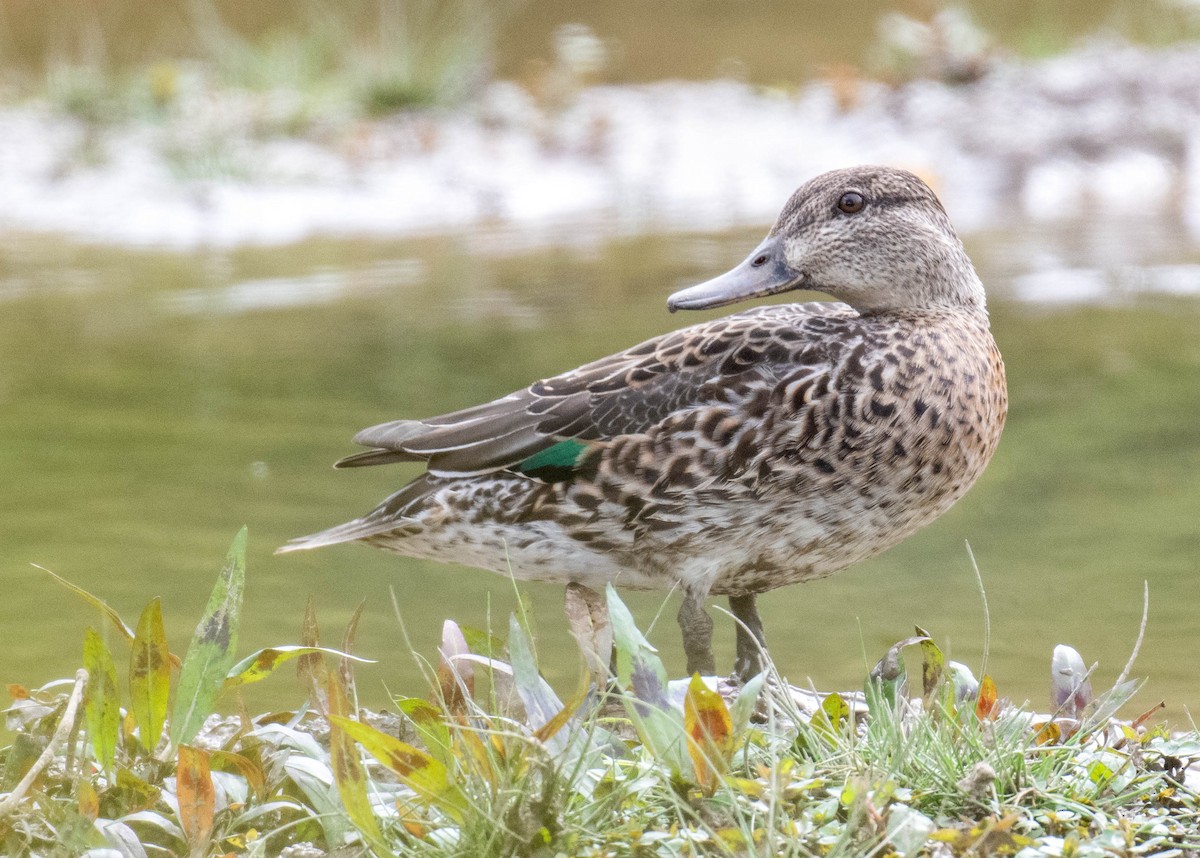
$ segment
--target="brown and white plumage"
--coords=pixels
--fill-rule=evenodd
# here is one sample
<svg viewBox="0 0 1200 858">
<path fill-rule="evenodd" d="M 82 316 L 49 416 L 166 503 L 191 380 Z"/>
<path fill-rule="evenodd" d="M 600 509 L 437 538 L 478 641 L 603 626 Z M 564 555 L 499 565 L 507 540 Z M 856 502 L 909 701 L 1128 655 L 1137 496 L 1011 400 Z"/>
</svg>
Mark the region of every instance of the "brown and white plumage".
<svg viewBox="0 0 1200 858">
<path fill-rule="evenodd" d="M 691 670 L 711 671 L 711 624 L 701 607 L 705 594 L 728 594 L 739 619 L 738 674 L 754 672 L 762 636 L 753 595 L 784 585 L 827 575 L 889 547 L 946 511 L 977 479 L 996 447 L 1007 409 L 1003 365 L 989 331 L 982 287 L 935 195 L 914 175 L 890 168 L 867 167 L 824 174 L 797 190 L 764 242 L 731 273 L 671 296 L 670 309 L 707 307 L 798 288 L 824 291 L 845 302 L 765 306 L 677 330 L 482 405 L 423 421 L 401 420 L 364 430 L 354 440 L 372 449 L 339 462 L 340 467 L 407 461 L 426 462 L 427 471 L 362 519 L 290 543 L 284 551 L 357 540 L 412 556 L 454 561 L 528 578 L 600 587 L 607 582 L 638 588 L 683 588 L 686 600 L 680 618 Z"/>
</svg>

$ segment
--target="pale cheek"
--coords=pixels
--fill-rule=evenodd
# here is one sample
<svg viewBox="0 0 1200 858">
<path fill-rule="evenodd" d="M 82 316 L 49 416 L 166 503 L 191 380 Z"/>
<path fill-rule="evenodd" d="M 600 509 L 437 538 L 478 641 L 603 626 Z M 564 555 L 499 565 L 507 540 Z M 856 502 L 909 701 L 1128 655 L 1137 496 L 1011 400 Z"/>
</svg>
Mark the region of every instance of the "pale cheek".
<svg viewBox="0 0 1200 858">
<path fill-rule="evenodd" d="M 792 238 L 786 241 L 784 245 L 784 256 L 790 266 L 798 270 L 805 270 L 810 264 L 815 255 L 812 242 L 804 239 Z"/>
<path fill-rule="evenodd" d="M 879 277 L 885 270 L 868 265 L 865 260 L 844 257 L 835 263 L 827 267 L 824 279 L 828 286 L 848 295 L 867 294 L 882 288 L 887 290 L 891 277 Z"/>
</svg>

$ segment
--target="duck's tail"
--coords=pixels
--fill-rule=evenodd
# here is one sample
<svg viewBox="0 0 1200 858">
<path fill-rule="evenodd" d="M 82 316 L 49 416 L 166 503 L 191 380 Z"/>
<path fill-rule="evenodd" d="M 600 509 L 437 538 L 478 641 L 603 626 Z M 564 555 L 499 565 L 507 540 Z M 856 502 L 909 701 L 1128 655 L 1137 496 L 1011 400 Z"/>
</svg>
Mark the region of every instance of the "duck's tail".
<svg viewBox="0 0 1200 858">
<path fill-rule="evenodd" d="M 429 493 L 436 487 L 436 483 L 427 475 L 423 475 L 389 497 L 378 507 L 367 515 L 349 522 L 315 533 L 293 539 L 275 550 L 276 554 L 318 548 L 336 544 L 358 541 L 385 534 L 394 535 L 400 539 L 408 533 L 422 528 L 413 515 Z"/>
<path fill-rule="evenodd" d="M 280 554 L 323 547 L 336 544 L 351 542 L 403 528 L 403 521 L 395 521 L 389 522 L 368 516 L 312 534 L 293 539 L 275 550 L 275 554 Z"/>
</svg>

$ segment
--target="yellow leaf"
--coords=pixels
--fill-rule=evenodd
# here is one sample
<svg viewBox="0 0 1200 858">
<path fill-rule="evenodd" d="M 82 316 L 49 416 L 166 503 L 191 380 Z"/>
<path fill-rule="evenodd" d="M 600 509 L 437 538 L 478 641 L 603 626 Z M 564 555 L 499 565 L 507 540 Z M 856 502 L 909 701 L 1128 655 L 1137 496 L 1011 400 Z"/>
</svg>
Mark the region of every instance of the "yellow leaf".
<svg viewBox="0 0 1200 858">
<path fill-rule="evenodd" d="M 766 790 L 766 786 L 762 781 L 743 778 L 735 778 L 731 777 L 726 780 L 728 784 L 742 794 L 752 798 L 758 798 L 764 795 Z"/>
<path fill-rule="evenodd" d="M 156 598 L 148 604 L 140 616 L 130 652 L 129 684 L 131 700 L 130 711 L 139 729 L 139 742 L 147 752 L 153 752 L 161 737 L 169 704 L 170 656 L 163 623 L 160 600 Z"/>
<path fill-rule="evenodd" d="M 286 645 L 262 649 L 241 660 L 230 668 L 222 686 L 222 694 L 239 686 L 258 682 L 266 678 L 282 664 L 292 659 L 300 659 L 322 653 L 365 663 L 374 663 L 369 659 L 361 658 L 336 649 L 314 646 Z"/>
<path fill-rule="evenodd" d="M 365 724 L 331 714 L 330 720 L 337 728 L 362 745 L 364 749 L 397 775 L 427 803 L 435 804 L 457 819 L 461 818 L 462 807 L 461 794 L 451 785 L 446 767 L 431 755 L 416 747 Z"/>
<path fill-rule="evenodd" d="M 336 671 L 328 671 L 326 691 L 329 709 L 331 762 L 339 795 L 349 817 L 368 843 L 374 847 L 379 847 L 384 843 L 368 794 L 366 772 L 356 746 L 345 725 L 359 723 L 348 719 L 349 702 Z M 377 849 L 385 855 L 387 850 Z"/>
<path fill-rule="evenodd" d="M 698 784 L 705 790 L 711 790 L 728 768 L 734 745 L 732 718 L 724 700 L 719 693 L 708 688 L 698 674 L 693 674 L 684 701 L 684 721 L 686 734 L 688 738 L 688 750 L 692 760 Z"/>
<path fill-rule="evenodd" d="M 79 815 L 91 822 L 95 822 L 99 814 L 99 795 L 89 779 L 82 778 L 77 781 L 77 802 Z"/>
<path fill-rule="evenodd" d="M 420 698 L 405 698 L 396 702 L 398 706 L 412 724 L 430 753 L 445 765 L 450 765 L 453 759 L 453 745 L 449 728 L 443 719 L 443 710 Z"/>
<path fill-rule="evenodd" d="M 89 627 L 85 632 L 83 655 L 83 666 L 87 669 L 90 678 L 84 696 L 86 722 L 96 756 L 101 766 L 107 770 L 111 769 L 114 761 L 120 726 L 120 708 L 116 669 L 110 650 L 96 631 Z"/>
<path fill-rule="evenodd" d="M 813 728 L 827 738 L 832 739 L 843 731 L 851 713 L 849 705 L 840 694 L 833 692 L 826 695 L 822 702 L 821 707 L 813 716 L 810 723 Z"/>
<path fill-rule="evenodd" d="M 1061 725 L 1054 721 L 1039 723 L 1036 722 L 1032 725 L 1035 731 L 1035 742 L 1039 745 L 1057 744 L 1062 738 L 1062 730 Z"/>
</svg>

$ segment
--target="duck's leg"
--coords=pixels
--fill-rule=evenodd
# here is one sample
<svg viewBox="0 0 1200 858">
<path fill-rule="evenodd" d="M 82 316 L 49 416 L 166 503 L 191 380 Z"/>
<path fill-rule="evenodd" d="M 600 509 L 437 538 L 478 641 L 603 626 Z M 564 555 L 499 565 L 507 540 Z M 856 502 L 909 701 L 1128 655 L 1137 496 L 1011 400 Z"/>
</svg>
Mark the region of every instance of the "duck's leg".
<svg viewBox="0 0 1200 858">
<path fill-rule="evenodd" d="M 730 609 L 736 621 L 736 659 L 733 674 L 735 680 L 743 683 L 760 673 L 764 668 L 766 645 L 763 625 L 757 609 L 756 594 L 750 593 L 742 595 L 732 595 L 728 597 Z"/>
<path fill-rule="evenodd" d="M 712 650 L 713 621 L 704 609 L 702 593 L 685 591 L 682 604 L 677 617 L 682 634 L 684 650 L 687 658 L 687 672 L 689 676 L 698 673 L 704 676 L 715 674 L 715 662 Z"/>
</svg>

